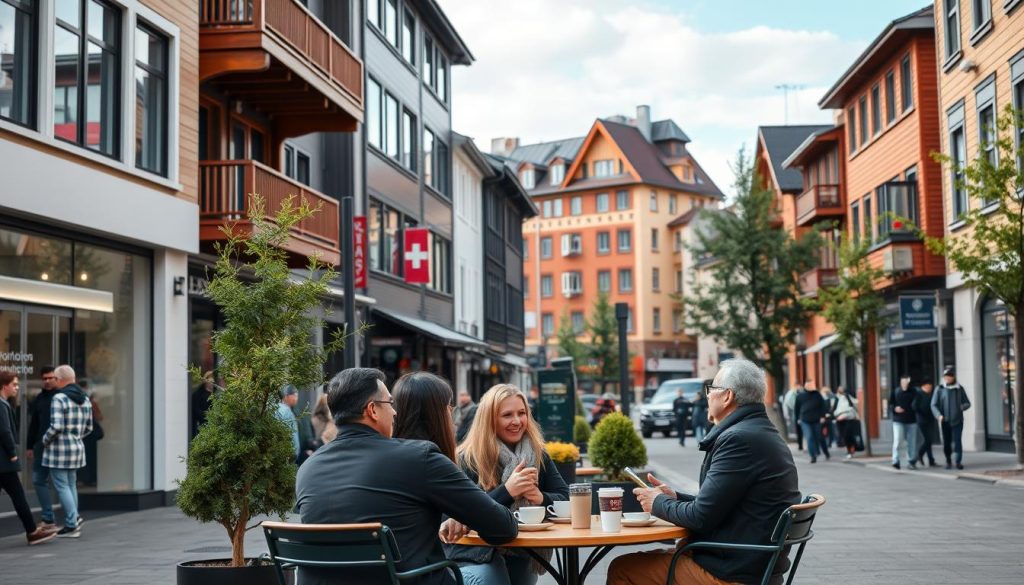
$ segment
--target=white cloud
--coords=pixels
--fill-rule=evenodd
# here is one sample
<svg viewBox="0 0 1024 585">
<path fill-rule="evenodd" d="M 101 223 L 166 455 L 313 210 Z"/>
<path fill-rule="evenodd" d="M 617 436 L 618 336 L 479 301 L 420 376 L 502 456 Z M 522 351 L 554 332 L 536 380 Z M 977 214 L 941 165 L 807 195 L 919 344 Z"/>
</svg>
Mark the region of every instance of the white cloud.
<svg viewBox="0 0 1024 585">
<path fill-rule="evenodd" d="M 831 114 L 820 111 L 815 103 L 862 49 L 862 43 L 845 42 L 829 31 L 786 30 L 761 26 L 727 33 L 709 34 L 692 27 L 686 14 L 652 7 L 626 6 L 611 0 L 441 0 L 442 6 L 478 60 L 471 67 L 457 67 L 453 73 L 454 129 L 474 137 L 487 151 L 492 137 L 519 136 L 525 143 L 584 135 L 596 117 L 634 113 L 636 104 L 650 104 L 655 119 L 674 118 L 693 140 L 692 151 L 722 190 L 732 185 L 729 163 L 742 142 L 752 148 L 758 125 L 784 123 L 784 98 L 776 86 L 784 83 L 800 86 L 789 95 L 789 123 L 828 123 Z"/>
</svg>

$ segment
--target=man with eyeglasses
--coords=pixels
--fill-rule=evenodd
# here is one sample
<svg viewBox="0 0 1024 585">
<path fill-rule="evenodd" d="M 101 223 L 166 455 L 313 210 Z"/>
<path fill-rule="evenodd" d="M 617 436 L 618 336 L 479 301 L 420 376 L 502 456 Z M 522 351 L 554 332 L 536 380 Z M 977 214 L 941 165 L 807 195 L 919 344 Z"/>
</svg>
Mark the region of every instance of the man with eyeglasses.
<svg viewBox="0 0 1024 585">
<path fill-rule="evenodd" d="M 790 450 L 768 417 L 764 402 L 766 387 L 764 372 L 752 362 L 740 358 L 723 361 L 713 383 L 706 388 L 709 414 L 717 423 L 698 445 L 705 455 L 700 474 L 699 491 L 694 495 L 678 493 L 648 473 L 648 480 L 655 487 L 632 490 L 646 512 L 689 530 L 687 543 L 705 541 L 765 545 L 770 544 L 773 529 L 783 511 L 800 501 L 797 473 Z M 684 555 L 676 565 L 674 583 L 696 585 L 760 582 L 769 557 L 763 553 L 734 551 L 724 552 L 698 548 Z M 608 583 L 618 585 L 664 585 L 674 551 L 664 550 L 629 554 L 615 559 L 608 570 Z M 776 565 L 771 583 L 779 582 L 790 564 L 784 555 Z"/>
<path fill-rule="evenodd" d="M 379 522 L 391 528 L 401 554 L 398 571 L 410 570 L 446 559 L 437 532 L 444 514 L 475 530 L 491 544 L 504 544 L 518 535 L 517 522 L 510 509 L 498 503 L 471 481 L 432 441 L 392 439 L 396 411 L 382 371 L 370 368 L 350 368 L 337 374 L 327 386 L 328 405 L 338 428 L 337 438 L 314 452 L 299 469 L 296 481 L 297 507 L 303 523 L 314 524 Z M 326 585 L 331 583 L 376 584 L 387 580 L 383 569 L 299 569 L 299 581 L 305 585 Z M 455 583 L 448 571 L 437 571 L 420 577 L 415 584 L 446 585 Z"/>
<path fill-rule="evenodd" d="M 49 530 L 55 529 L 52 499 L 50 488 L 50 468 L 42 466 L 44 447 L 42 440 L 44 434 L 50 426 L 51 408 L 53 399 L 57 392 L 57 380 L 54 366 L 45 366 L 40 369 L 42 385 L 42 390 L 31 402 L 29 408 L 30 421 L 27 433 L 27 444 L 32 446 L 32 450 L 27 453 L 32 460 L 32 481 L 41 509 L 41 522 L 40 526 Z"/>
</svg>

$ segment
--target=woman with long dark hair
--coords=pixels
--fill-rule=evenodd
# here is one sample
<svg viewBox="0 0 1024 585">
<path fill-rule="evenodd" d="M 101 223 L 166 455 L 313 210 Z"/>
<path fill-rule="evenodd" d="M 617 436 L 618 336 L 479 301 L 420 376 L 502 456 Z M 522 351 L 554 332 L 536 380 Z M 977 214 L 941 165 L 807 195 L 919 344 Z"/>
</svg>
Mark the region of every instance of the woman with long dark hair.
<svg viewBox="0 0 1024 585">
<path fill-rule="evenodd" d="M 451 414 L 453 401 L 453 392 L 448 382 L 433 374 L 426 372 L 414 372 L 402 376 L 393 387 L 392 394 L 396 415 L 393 434 L 395 438 L 424 440 L 434 442 L 445 456 L 455 462 L 456 442 Z"/>
</svg>

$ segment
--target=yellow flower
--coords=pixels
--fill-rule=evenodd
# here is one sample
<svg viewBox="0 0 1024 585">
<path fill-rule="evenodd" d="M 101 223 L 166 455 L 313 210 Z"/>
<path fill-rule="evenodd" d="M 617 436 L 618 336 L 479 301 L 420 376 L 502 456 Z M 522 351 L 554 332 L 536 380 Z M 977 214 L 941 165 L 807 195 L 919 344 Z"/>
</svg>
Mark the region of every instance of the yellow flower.
<svg viewBox="0 0 1024 585">
<path fill-rule="evenodd" d="M 554 463 L 564 463 L 575 462 L 580 459 L 580 455 L 578 447 L 572 443 L 552 442 L 547 442 L 545 446 L 547 453 Z"/>
</svg>

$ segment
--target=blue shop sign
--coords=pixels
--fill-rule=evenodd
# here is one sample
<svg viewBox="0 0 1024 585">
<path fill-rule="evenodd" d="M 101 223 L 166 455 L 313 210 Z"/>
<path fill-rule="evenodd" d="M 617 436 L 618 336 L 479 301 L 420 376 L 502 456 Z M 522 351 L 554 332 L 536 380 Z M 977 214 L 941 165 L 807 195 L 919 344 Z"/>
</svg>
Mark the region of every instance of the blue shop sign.
<svg viewBox="0 0 1024 585">
<path fill-rule="evenodd" d="M 934 297 L 914 296 L 901 296 L 899 299 L 900 321 L 900 328 L 906 330 L 912 330 L 935 329 L 935 306 L 936 302 Z"/>
</svg>

